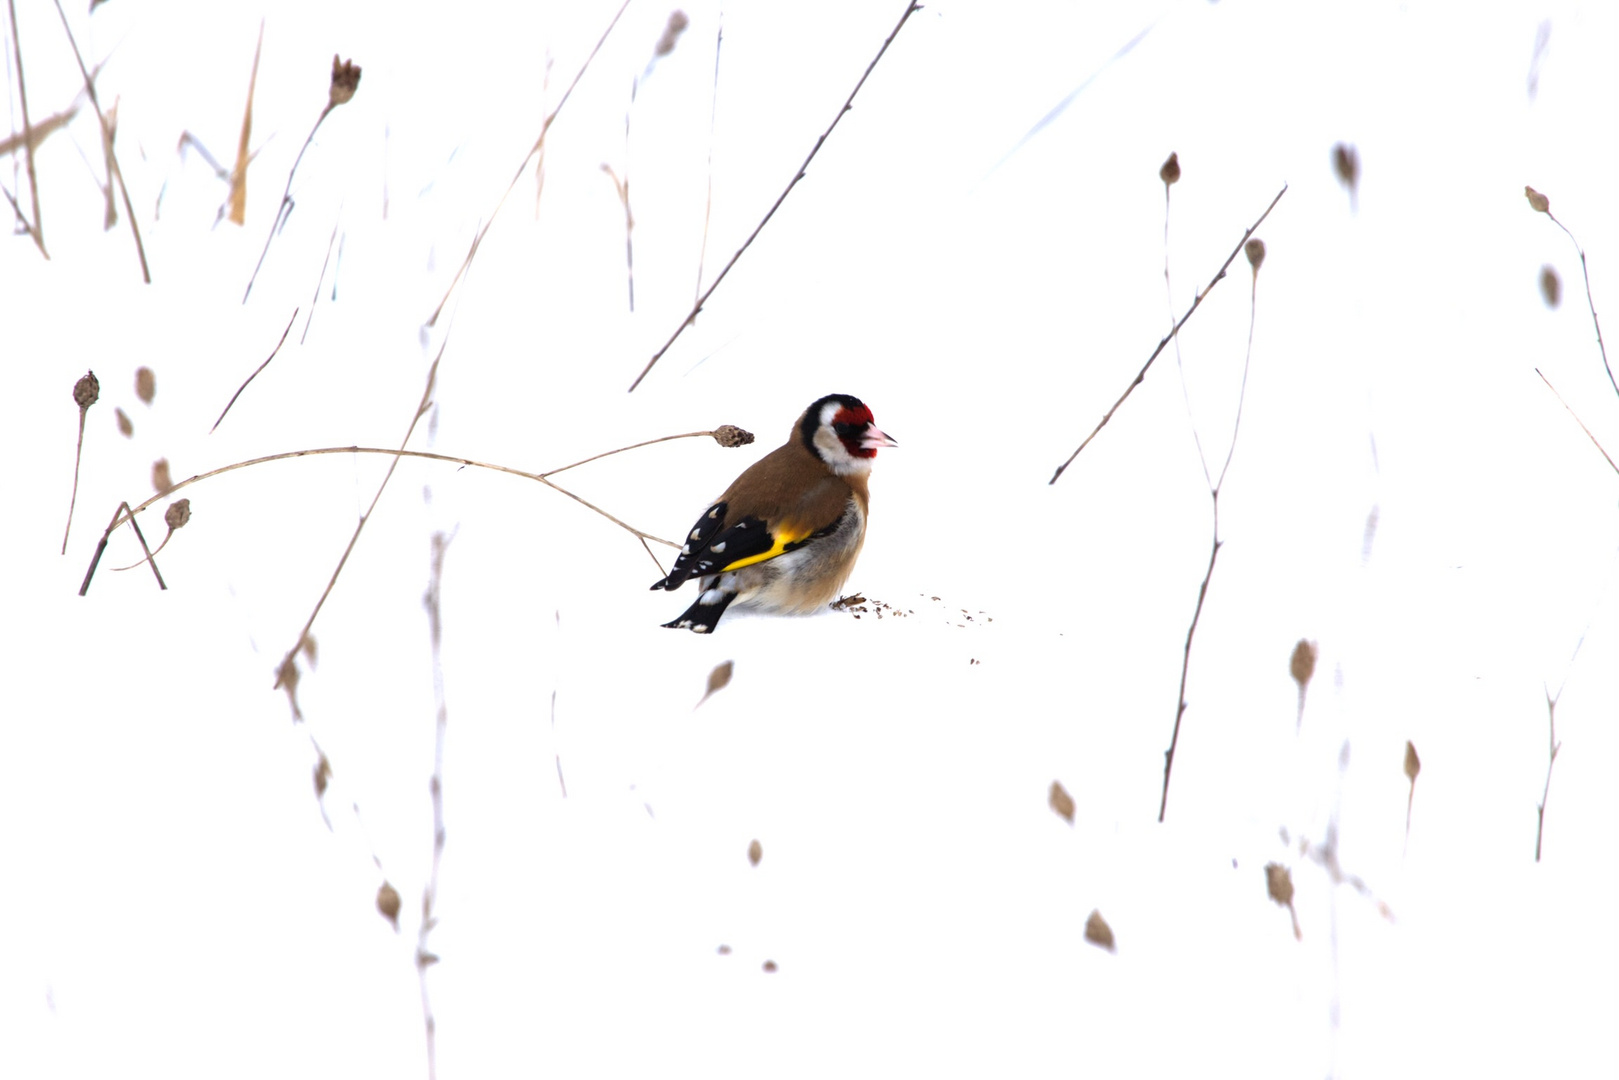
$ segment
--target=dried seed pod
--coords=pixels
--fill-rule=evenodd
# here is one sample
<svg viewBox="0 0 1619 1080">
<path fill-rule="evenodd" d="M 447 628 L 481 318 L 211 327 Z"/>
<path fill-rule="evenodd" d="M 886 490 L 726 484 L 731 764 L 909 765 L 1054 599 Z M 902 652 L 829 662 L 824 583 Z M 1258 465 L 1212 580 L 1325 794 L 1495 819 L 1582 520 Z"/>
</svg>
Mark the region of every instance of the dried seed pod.
<svg viewBox="0 0 1619 1080">
<path fill-rule="evenodd" d="M 1358 189 L 1358 181 L 1360 169 L 1356 147 L 1340 142 L 1334 146 L 1332 154 L 1334 171 L 1339 181 L 1353 193 Z"/>
<path fill-rule="evenodd" d="M 181 528 L 188 523 L 190 516 L 190 504 L 188 498 L 182 498 L 169 505 L 164 514 L 164 522 L 171 531 Z"/>
<path fill-rule="evenodd" d="M 1054 780 L 1051 785 L 1048 797 L 1048 803 L 1052 810 L 1072 825 L 1075 817 L 1075 805 L 1072 798 L 1059 781 Z"/>
<path fill-rule="evenodd" d="M 352 99 L 357 89 L 361 76 L 361 68 L 350 60 L 341 60 L 338 54 L 334 54 L 329 92 L 329 109 L 345 104 Z"/>
<path fill-rule="evenodd" d="M 1088 917 L 1085 924 L 1084 935 L 1087 941 L 1111 952 L 1115 951 L 1115 940 L 1111 928 L 1102 916 L 1098 910 L 1093 910 Z"/>
<path fill-rule="evenodd" d="M 398 917 L 401 901 L 398 893 L 390 883 L 384 881 L 377 892 L 376 905 L 379 912 L 398 930 Z"/>
<path fill-rule="evenodd" d="M 1554 268 L 1546 264 L 1542 269 L 1539 281 L 1544 300 L 1547 306 L 1554 309 L 1558 307 L 1560 303 L 1561 286 L 1560 279 Z"/>
<path fill-rule="evenodd" d="M 1525 195 L 1532 209 L 1537 212 L 1544 213 L 1549 213 L 1549 199 L 1531 187 L 1525 185 Z"/>
<path fill-rule="evenodd" d="M 762 971 L 765 973 L 775 973 L 778 969 L 776 962 L 767 958 L 762 965 Z"/>
<path fill-rule="evenodd" d="M 92 371 L 87 371 L 86 375 L 79 378 L 74 385 L 73 398 L 75 402 L 82 411 L 96 403 L 99 397 L 99 381 Z"/>
<path fill-rule="evenodd" d="M 1294 895 L 1294 889 L 1289 869 L 1277 863 L 1270 863 L 1265 866 L 1267 894 L 1278 906 L 1290 906 Z"/>
<path fill-rule="evenodd" d="M 677 9 L 671 12 L 662 34 L 655 47 L 654 56 L 659 58 L 672 52 L 680 36 L 689 24 L 688 16 L 681 10 Z"/>
<path fill-rule="evenodd" d="M 1160 179 L 1166 186 L 1177 183 L 1181 176 L 1181 170 L 1176 152 L 1172 152 L 1162 165 L 1159 172 Z"/>
<path fill-rule="evenodd" d="M 1421 765 L 1420 760 L 1412 742 L 1408 740 L 1405 747 L 1404 768 L 1404 773 L 1413 784 L 1420 771 Z"/>
<path fill-rule="evenodd" d="M 750 865 L 757 866 L 762 858 L 762 846 L 759 840 L 753 839 L 748 846 L 747 853 Z"/>
<path fill-rule="evenodd" d="M 322 753 L 313 770 L 313 779 L 315 791 L 318 799 L 323 797 L 328 786 L 332 771 L 328 758 Z M 296 677 L 292 680 L 295 684 Z"/>
<path fill-rule="evenodd" d="M 166 458 L 160 458 L 152 464 L 152 483 L 154 488 L 159 495 L 165 494 L 173 488 L 170 472 L 170 465 Z"/>
<path fill-rule="evenodd" d="M 711 434 L 722 447 L 733 448 L 750 444 L 755 441 L 755 435 L 735 425 L 725 424 L 715 429 Z"/>
<path fill-rule="evenodd" d="M 1305 688 L 1312 678 L 1317 658 L 1317 647 L 1314 643 L 1301 638 L 1296 645 L 1290 660 L 1290 673 L 1301 689 Z"/>
<path fill-rule="evenodd" d="M 133 426 L 131 420 L 121 408 L 115 408 L 115 418 L 119 432 L 126 438 L 132 437 L 133 431 Z"/>
<path fill-rule="evenodd" d="M 1264 242 L 1256 237 L 1247 241 L 1244 247 L 1245 256 L 1256 276 L 1265 258 L 1266 250 Z"/>
<path fill-rule="evenodd" d="M 153 402 L 155 395 L 155 374 L 150 367 L 142 366 L 135 372 L 135 389 L 137 397 L 144 403 L 149 405 Z"/>
</svg>

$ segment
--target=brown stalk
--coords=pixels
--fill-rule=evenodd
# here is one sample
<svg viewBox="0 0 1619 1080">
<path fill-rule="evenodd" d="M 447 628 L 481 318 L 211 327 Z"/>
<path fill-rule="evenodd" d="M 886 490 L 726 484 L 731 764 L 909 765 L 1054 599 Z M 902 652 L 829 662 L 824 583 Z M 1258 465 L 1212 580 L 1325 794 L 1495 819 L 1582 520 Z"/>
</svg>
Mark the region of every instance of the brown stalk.
<svg viewBox="0 0 1619 1080">
<path fill-rule="evenodd" d="M 268 365 L 275 357 L 284 343 L 298 312 L 296 307 L 277 345 L 266 359 L 241 385 L 232 397 L 210 430 L 210 434 L 216 430 L 234 404 L 247 387 Z"/>
<path fill-rule="evenodd" d="M 139 228 L 114 149 L 112 128 L 99 102 L 94 78 L 86 66 L 64 11 L 59 0 L 53 0 L 76 60 L 88 97 L 97 116 L 110 173 L 108 181 L 109 188 L 116 181 L 130 225 L 145 284 L 152 282 Z M 30 154 L 30 179 L 32 183 L 32 155 Z"/>
<path fill-rule="evenodd" d="M 1151 353 L 1146 362 L 1114 404 L 1110 407 L 1092 431 L 1080 444 L 1065 462 L 1056 469 L 1049 483 L 1054 485 L 1068 467 L 1111 419 L 1118 409 L 1142 381 L 1155 360 L 1167 345 L 1178 336 L 1179 331 L 1200 305 L 1208 294 L 1224 277 L 1228 268 L 1288 189 L 1285 184 L 1262 215 L 1251 225 L 1205 288 L 1197 294 L 1191 306 Z"/>
<path fill-rule="evenodd" d="M 1250 313 L 1250 327 L 1237 409 L 1227 455 L 1218 475 L 1210 481 L 1212 509 L 1212 532 L 1209 562 L 1200 587 L 1192 619 L 1187 632 L 1171 742 L 1165 754 L 1164 778 L 1158 819 L 1161 824 L 1165 819 L 1168 792 L 1181 723 L 1187 708 L 1186 693 L 1191 649 L 1222 544 L 1219 531 L 1218 500 L 1235 450 L 1245 396 L 1257 306 L 1257 276 L 1265 256 L 1263 241 L 1253 240 L 1243 244 L 1253 271 Z M 1205 459 L 1203 463 L 1206 478 L 1210 473 Z M 1202 451 L 1200 441 L 1198 447 L 1201 459 Z"/>
<path fill-rule="evenodd" d="M 145 561 L 151 565 L 159 586 L 163 591 L 167 588 L 137 521 L 133 518 L 137 510 L 131 510 L 128 501 L 120 503 L 98 544 L 78 595 L 84 596 L 97 566 L 107 546 L 111 532 L 126 519 L 135 533 L 145 556 Z M 149 505 L 154 499 L 142 504 L 142 508 Z M 121 521 L 119 516 L 122 513 L 126 515 Z"/>
<path fill-rule="evenodd" d="M 29 183 L 33 220 L 29 220 L 18 213 L 43 256 L 50 259 L 43 238 L 37 183 L 35 159 L 35 143 L 33 129 L 29 116 L 23 64 L 14 0 L 8 0 L 18 84 L 18 93 L 23 122 L 23 137 L 26 148 L 25 163 L 26 173 Z M 16 210 L 16 201 L 8 194 L 8 198 Z"/>
<path fill-rule="evenodd" d="M 1619 474 L 1619 466 L 1607 452 L 1589 429 L 1556 390 L 1539 368 L 1535 368 L 1536 374 L 1540 376 L 1543 381 L 1589 438 L 1614 470 Z"/>
<path fill-rule="evenodd" d="M 852 107 L 853 100 L 906 22 L 921 6 L 914 0 L 910 0 L 904 12 L 828 126 L 816 141 L 806 158 L 775 202 L 707 289 L 703 292 L 663 346 L 654 354 L 628 389 L 632 393 L 689 325 L 693 323 L 707 301 L 782 205 L 796 185 L 805 175 L 809 166 L 841 119 Z"/>
<path fill-rule="evenodd" d="M 1526 194 L 1533 209 L 1544 214 L 1566 234 L 1575 247 L 1580 259 L 1589 309 L 1591 313 L 1599 350 L 1605 370 L 1616 393 L 1619 394 L 1619 384 L 1609 363 L 1590 286 L 1586 255 L 1575 236 L 1549 209 L 1549 200 L 1543 195 L 1532 188 L 1526 187 Z"/>
<path fill-rule="evenodd" d="M 419 927 L 416 957 L 425 1032 L 429 1080 L 436 1076 L 436 1023 L 427 986 L 427 971 L 439 959 L 428 947 L 428 937 L 437 924 L 436 899 L 440 868 L 446 835 L 443 812 L 443 763 L 448 714 L 444 685 L 441 649 L 442 633 L 441 588 L 445 554 L 453 537 L 437 531 L 432 538 L 429 585 L 424 600 L 429 622 L 435 704 L 435 741 L 433 770 L 429 784 L 432 815 L 432 838 L 429 874 L 423 889 L 422 921 Z"/>
</svg>

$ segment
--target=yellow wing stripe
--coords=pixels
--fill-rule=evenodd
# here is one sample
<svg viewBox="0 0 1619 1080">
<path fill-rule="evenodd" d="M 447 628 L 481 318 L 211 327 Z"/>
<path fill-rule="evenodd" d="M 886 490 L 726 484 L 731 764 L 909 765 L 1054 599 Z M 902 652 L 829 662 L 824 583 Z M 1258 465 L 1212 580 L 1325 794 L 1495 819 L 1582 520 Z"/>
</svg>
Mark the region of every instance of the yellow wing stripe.
<svg viewBox="0 0 1619 1080">
<path fill-rule="evenodd" d="M 783 527 L 772 536 L 773 542 L 772 547 L 766 551 L 743 558 L 727 564 L 716 572 L 727 572 L 766 561 L 785 553 L 790 546 L 800 543 L 814 533 L 813 529 L 802 527 Z"/>
</svg>

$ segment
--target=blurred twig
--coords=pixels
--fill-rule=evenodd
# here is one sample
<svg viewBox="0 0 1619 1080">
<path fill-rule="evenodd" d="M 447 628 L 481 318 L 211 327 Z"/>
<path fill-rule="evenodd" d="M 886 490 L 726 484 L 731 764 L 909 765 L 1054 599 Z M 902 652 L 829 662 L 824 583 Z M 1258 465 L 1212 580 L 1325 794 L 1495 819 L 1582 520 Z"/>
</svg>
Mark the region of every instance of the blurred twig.
<svg viewBox="0 0 1619 1080">
<path fill-rule="evenodd" d="M 22 215 L 14 199 L 8 194 L 8 199 L 44 257 L 50 259 L 43 238 L 35 161 L 35 137 L 29 114 L 21 48 L 14 0 L 8 0 L 14 55 L 17 71 L 18 95 L 23 121 L 23 138 L 26 149 L 25 158 L 25 169 L 29 184 L 32 214 L 32 221 Z"/>
<path fill-rule="evenodd" d="M 113 130 L 101 107 L 95 87 L 95 80 L 85 64 L 67 18 L 59 0 L 53 0 L 76 60 L 89 99 L 98 119 L 109 169 L 109 187 L 116 180 L 130 224 L 144 282 L 150 285 L 151 277 L 139 228 L 113 146 Z M 30 154 L 30 178 L 32 182 L 32 154 Z"/>
<path fill-rule="evenodd" d="M 691 309 L 664 344 L 651 358 L 629 388 L 632 393 L 654 366 L 675 342 L 687 326 L 692 325 L 706 302 L 781 206 L 799 181 L 805 176 L 807 169 L 841 119 L 852 107 L 853 100 L 910 16 L 920 9 L 920 4 L 912 0 L 826 129 L 816 141 L 806 158 L 775 202 L 707 289 L 699 297 Z"/>
<path fill-rule="evenodd" d="M 1262 215 L 1245 231 L 1244 235 L 1205 288 L 1197 294 L 1192 304 L 1168 334 L 1160 341 L 1143 366 L 1113 405 L 1065 462 L 1056 469 L 1049 483 L 1054 484 L 1089 443 L 1111 419 L 1118 409 L 1142 381 L 1157 357 L 1174 338 L 1210 292 L 1225 275 L 1228 268 L 1288 189 L 1286 183 Z"/>
<path fill-rule="evenodd" d="M 546 115 L 537 138 L 520 164 L 508 186 L 474 237 L 467 255 L 456 272 L 444 296 L 425 324 L 430 327 L 435 325 L 450 297 L 466 273 L 496 215 L 525 173 L 529 162 L 539 155 L 543 155 L 547 133 L 629 4 L 629 0 L 624 0 L 555 107 Z"/>
</svg>

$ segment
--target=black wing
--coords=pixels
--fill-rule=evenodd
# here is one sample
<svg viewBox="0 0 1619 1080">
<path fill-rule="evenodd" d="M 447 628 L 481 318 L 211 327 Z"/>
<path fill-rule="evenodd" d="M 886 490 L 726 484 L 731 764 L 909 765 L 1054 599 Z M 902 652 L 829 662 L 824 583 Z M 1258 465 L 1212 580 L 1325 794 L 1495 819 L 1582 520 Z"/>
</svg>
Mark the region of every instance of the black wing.
<svg viewBox="0 0 1619 1080">
<path fill-rule="evenodd" d="M 667 577 L 653 584 L 650 589 L 674 590 L 688 579 L 716 573 L 733 564 L 772 551 L 774 540 L 764 522 L 756 517 L 746 517 L 734 523 L 726 523 L 727 502 L 718 502 L 703 513 L 691 530 Z"/>
</svg>

